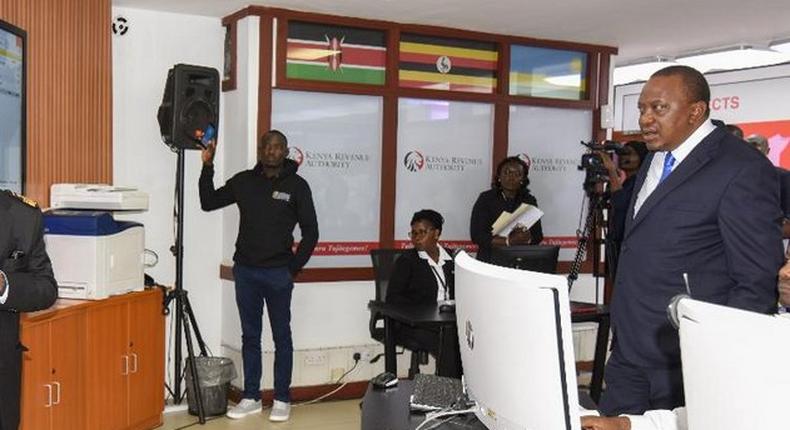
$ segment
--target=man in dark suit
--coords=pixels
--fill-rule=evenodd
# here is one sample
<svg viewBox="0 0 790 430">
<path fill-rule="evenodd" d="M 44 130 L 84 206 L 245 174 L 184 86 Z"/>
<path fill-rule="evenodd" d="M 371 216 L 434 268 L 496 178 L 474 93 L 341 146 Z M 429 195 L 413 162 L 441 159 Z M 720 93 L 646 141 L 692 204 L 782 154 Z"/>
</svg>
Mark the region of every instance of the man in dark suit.
<svg viewBox="0 0 790 430">
<path fill-rule="evenodd" d="M 688 291 L 696 299 L 764 313 L 775 312 L 777 300 L 777 273 L 782 263 L 781 220 L 778 179 L 774 168 L 766 158 L 720 127 L 708 121 L 710 91 L 704 76 L 691 67 L 673 66 L 656 72 L 645 85 L 639 98 L 640 124 L 644 139 L 652 153 L 641 167 L 629 205 L 611 309 L 614 335 L 612 354 L 606 368 L 607 389 L 599 406 L 603 415 L 641 414 L 650 409 L 671 409 L 684 404 L 678 335 L 667 319 L 666 309 L 672 298 Z"/>
<path fill-rule="evenodd" d="M 17 430 L 19 423 L 19 406 L 22 353 L 24 348 L 19 342 L 19 313 L 40 310 L 50 307 L 57 298 L 57 286 L 43 240 L 42 217 L 40 210 L 31 201 L 6 191 L 0 191 L 0 251 L 2 256 L 0 268 L 0 430 Z"/>
</svg>

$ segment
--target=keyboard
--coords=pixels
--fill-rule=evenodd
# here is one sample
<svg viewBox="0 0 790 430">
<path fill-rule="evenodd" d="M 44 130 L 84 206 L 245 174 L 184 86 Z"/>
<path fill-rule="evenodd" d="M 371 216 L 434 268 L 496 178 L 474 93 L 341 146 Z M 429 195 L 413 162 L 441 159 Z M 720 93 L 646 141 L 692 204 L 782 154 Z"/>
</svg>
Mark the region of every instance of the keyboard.
<svg viewBox="0 0 790 430">
<path fill-rule="evenodd" d="M 414 378 L 414 389 L 410 401 L 410 406 L 412 410 L 419 411 L 434 411 L 449 408 L 464 396 L 461 380 L 452 378 L 433 375 L 417 374 Z"/>
</svg>

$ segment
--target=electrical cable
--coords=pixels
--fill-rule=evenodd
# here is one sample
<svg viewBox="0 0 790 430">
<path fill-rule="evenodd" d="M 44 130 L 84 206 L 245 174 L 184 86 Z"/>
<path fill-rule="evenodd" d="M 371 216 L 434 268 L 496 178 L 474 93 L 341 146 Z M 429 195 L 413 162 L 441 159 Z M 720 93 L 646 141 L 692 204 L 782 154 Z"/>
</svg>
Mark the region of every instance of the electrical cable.
<svg viewBox="0 0 790 430">
<path fill-rule="evenodd" d="M 312 400 L 307 401 L 298 403 L 291 405 L 294 407 L 303 406 L 311 404 L 316 403 L 334 394 L 339 391 L 346 386 L 349 382 L 343 382 L 340 386 L 325 394 L 318 397 Z M 361 359 L 355 359 L 355 362 L 353 366 L 336 380 L 332 385 L 339 384 L 343 379 L 357 368 Z"/>
<path fill-rule="evenodd" d="M 420 425 L 415 428 L 415 430 L 420 430 L 429 423 L 443 417 L 449 417 L 453 418 L 458 415 L 462 415 L 472 413 L 476 410 L 476 406 L 471 408 L 462 410 L 455 410 L 447 411 L 445 410 L 433 413 L 426 414 L 426 418 Z M 443 422 L 435 423 L 438 425 L 442 424 L 446 421 L 441 421 Z M 434 428 L 436 426 L 428 428 Z"/>
</svg>

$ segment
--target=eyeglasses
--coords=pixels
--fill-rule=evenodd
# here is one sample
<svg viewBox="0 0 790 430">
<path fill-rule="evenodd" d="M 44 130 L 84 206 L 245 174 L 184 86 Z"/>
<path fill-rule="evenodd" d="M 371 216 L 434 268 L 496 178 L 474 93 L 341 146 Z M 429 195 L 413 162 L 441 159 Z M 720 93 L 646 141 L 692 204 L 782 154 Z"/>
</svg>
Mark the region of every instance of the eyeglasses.
<svg viewBox="0 0 790 430">
<path fill-rule="evenodd" d="M 525 176 L 524 172 L 520 169 L 516 168 L 517 169 L 506 169 L 508 168 L 501 170 L 501 176 L 504 177 L 523 177 Z"/>
<path fill-rule="evenodd" d="M 423 237 L 431 231 L 435 230 L 435 228 L 427 228 L 429 229 L 413 230 L 408 233 L 408 237 L 411 239 Z"/>
</svg>

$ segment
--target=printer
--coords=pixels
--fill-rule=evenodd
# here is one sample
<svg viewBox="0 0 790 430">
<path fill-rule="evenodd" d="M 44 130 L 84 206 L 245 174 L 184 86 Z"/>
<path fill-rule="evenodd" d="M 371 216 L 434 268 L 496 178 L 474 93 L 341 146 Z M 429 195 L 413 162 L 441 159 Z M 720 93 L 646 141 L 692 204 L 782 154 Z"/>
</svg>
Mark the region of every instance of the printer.
<svg viewBox="0 0 790 430">
<path fill-rule="evenodd" d="M 77 209 L 119 211 L 147 211 L 149 202 L 148 194 L 131 187 L 114 186 L 105 184 L 75 184 L 61 183 L 51 185 L 50 207 L 54 209 Z"/>
<path fill-rule="evenodd" d="M 144 227 L 140 223 L 124 221 L 116 221 L 110 212 L 95 211 L 51 210 L 44 213 L 44 238 L 59 290 L 59 297 L 74 299 L 86 299 L 95 300 L 122 293 L 142 290 L 144 286 Z"/>
</svg>

